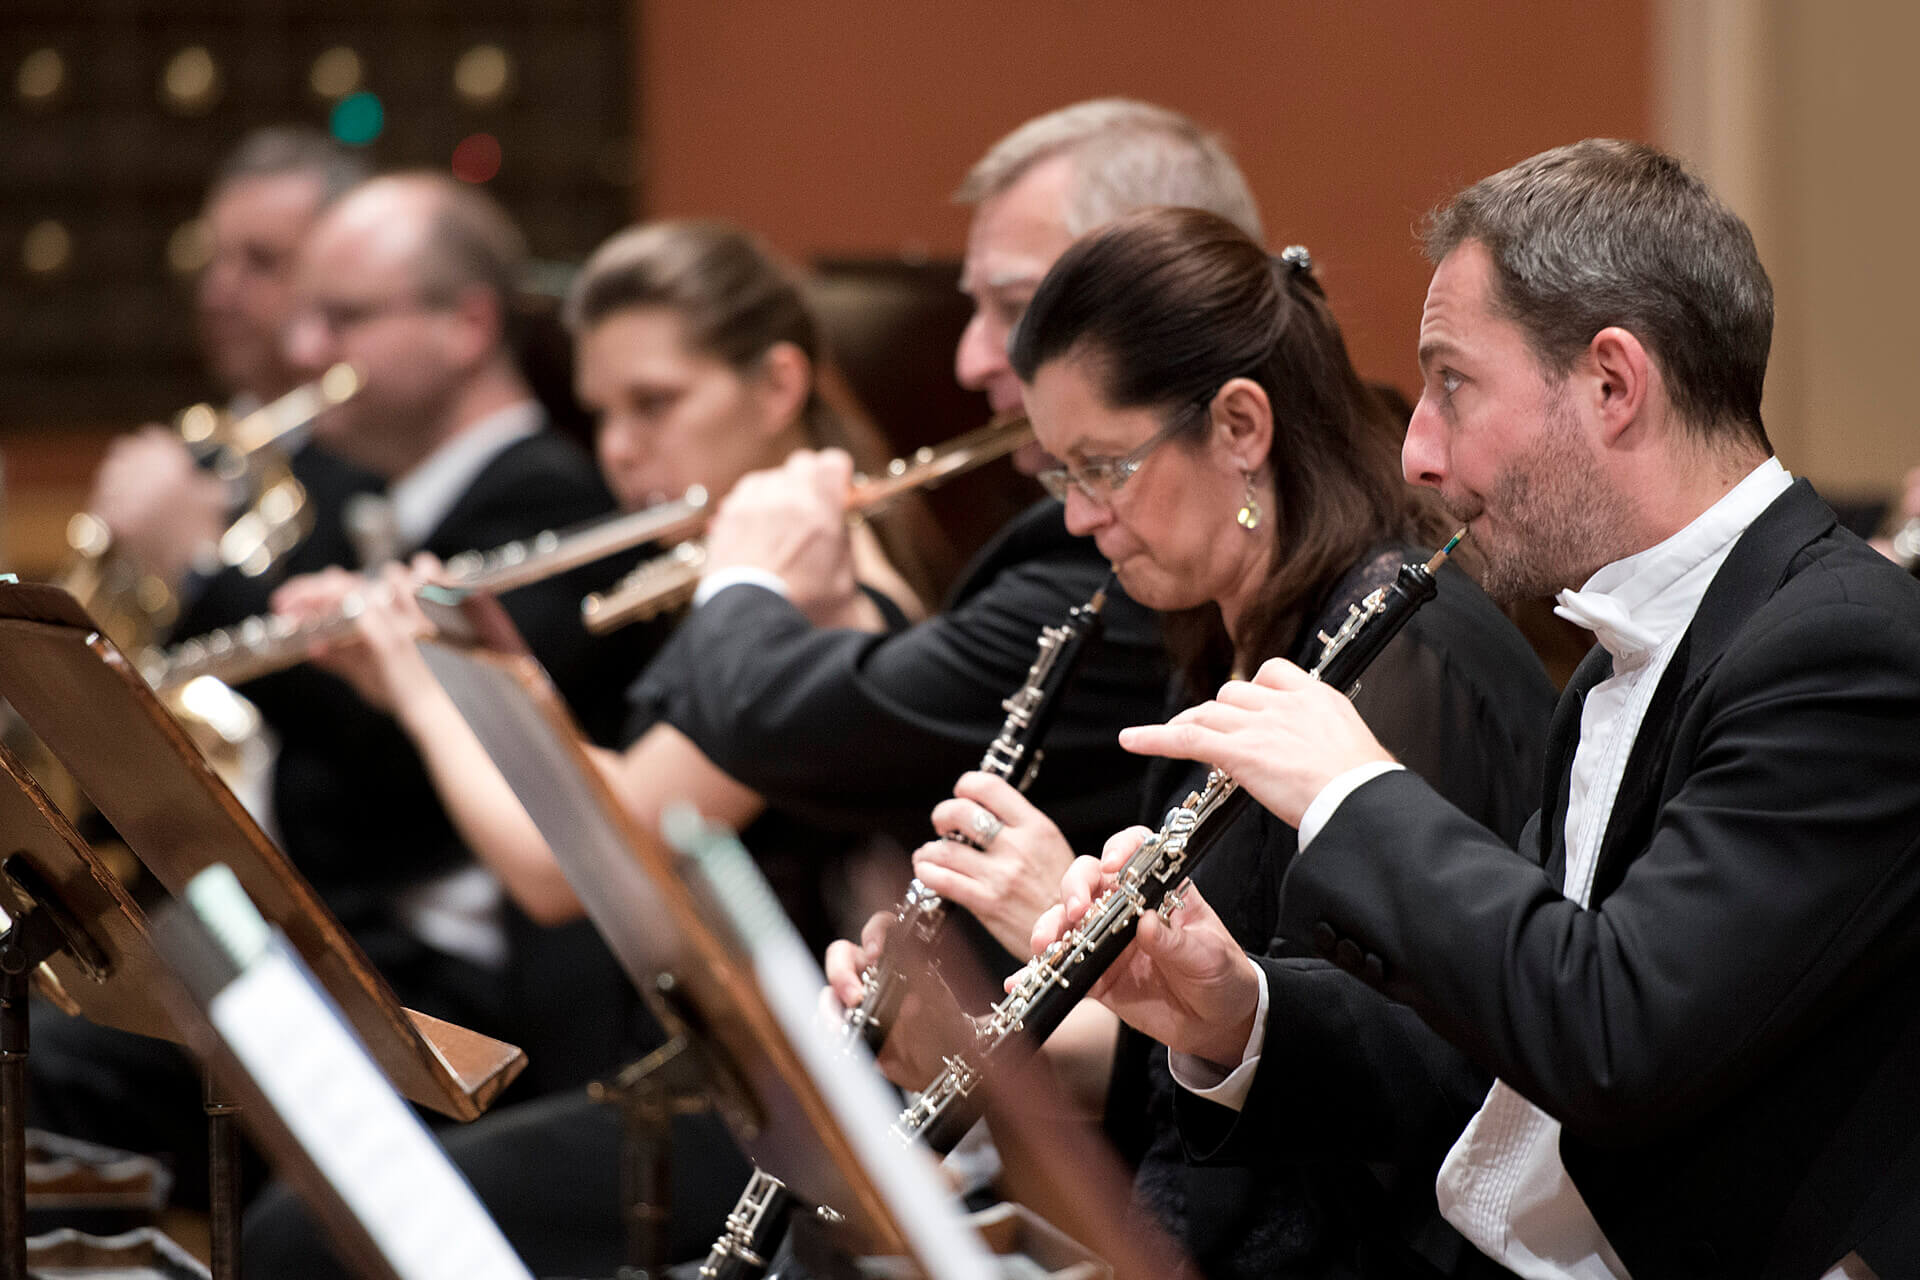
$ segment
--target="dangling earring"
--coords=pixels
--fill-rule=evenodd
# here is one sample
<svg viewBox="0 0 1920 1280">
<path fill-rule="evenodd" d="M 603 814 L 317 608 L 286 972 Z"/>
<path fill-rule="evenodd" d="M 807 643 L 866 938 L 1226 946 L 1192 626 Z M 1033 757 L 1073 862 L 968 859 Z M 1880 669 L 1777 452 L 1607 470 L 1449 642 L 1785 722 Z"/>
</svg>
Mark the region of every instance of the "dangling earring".
<svg viewBox="0 0 1920 1280">
<path fill-rule="evenodd" d="M 1263 512 L 1254 489 L 1252 472 L 1245 472 L 1245 494 L 1243 502 L 1237 513 L 1237 521 L 1242 528 L 1251 532 L 1259 527 L 1263 518 Z"/>
</svg>

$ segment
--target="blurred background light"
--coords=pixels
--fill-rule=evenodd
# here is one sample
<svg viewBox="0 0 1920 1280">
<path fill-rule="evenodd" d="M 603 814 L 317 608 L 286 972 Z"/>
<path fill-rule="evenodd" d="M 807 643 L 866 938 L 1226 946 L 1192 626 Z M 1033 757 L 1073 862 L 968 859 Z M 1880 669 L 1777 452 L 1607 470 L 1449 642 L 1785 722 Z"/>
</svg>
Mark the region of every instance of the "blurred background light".
<svg viewBox="0 0 1920 1280">
<path fill-rule="evenodd" d="M 346 46 L 334 46 L 316 55 L 309 72 L 309 85 L 316 95 L 327 100 L 339 100 L 361 88 L 363 75 L 362 61 L 356 51 Z"/>
<path fill-rule="evenodd" d="M 210 51 L 205 46 L 193 45 L 181 49 L 168 60 L 161 77 L 160 100 L 168 108 L 182 114 L 198 114 L 206 111 L 218 100 L 222 87 L 220 68 Z"/>
<path fill-rule="evenodd" d="M 384 108 L 380 99 L 372 93 L 360 90 L 338 101 L 331 114 L 330 129 L 334 137 L 344 144 L 357 147 L 369 145 L 379 137 L 384 127 Z"/>
<path fill-rule="evenodd" d="M 168 266 L 176 275 L 191 276 L 202 270 L 210 262 L 212 245 L 209 229 L 203 219 L 196 217 L 180 223 L 169 236 L 165 250 Z"/>
<path fill-rule="evenodd" d="M 63 57 L 58 50 L 50 47 L 45 47 L 32 51 L 22 60 L 17 73 L 16 86 L 18 97 L 31 106 L 47 106 L 59 96 L 66 83 L 66 70 Z"/>
<path fill-rule="evenodd" d="M 21 252 L 22 264 L 28 273 L 41 276 L 53 275 L 65 269 L 71 260 L 72 250 L 72 237 L 66 226 L 57 220 L 47 219 L 34 224 L 23 238 Z"/>
<path fill-rule="evenodd" d="M 485 183 L 497 175 L 500 170 L 503 156 L 501 145 L 492 134 L 476 133 L 462 140 L 454 149 L 451 161 L 451 169 L 455 177 L 463 181 L 476 184 Z"/>
<path fill-rule="evenodd" d="M 480 44 L 469 49 L 457 59 L 453 73 L 453 87 L 460 99 L 468 105 L 478 107 L 495 105 L 505 95 L 512 79 L 512 60 L 505 50 L 494 44 Z"/>
</svg>

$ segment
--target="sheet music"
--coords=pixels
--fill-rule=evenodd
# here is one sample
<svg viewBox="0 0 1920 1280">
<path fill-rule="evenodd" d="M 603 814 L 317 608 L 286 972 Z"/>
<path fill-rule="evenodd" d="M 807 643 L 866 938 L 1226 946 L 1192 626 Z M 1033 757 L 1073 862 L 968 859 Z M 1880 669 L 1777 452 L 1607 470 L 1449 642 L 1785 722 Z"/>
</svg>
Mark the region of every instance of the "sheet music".
<svg viewBox="0 0 1920 1280">
<path fill-rule="evenodd" d="M 403 1280 L 532 1280 L 507 1241 L 413 1112 L 400 1099 L 283 943 L 268 948 L 209 1003 L 209 1017 L 280 1117 Z"/>
</svg>

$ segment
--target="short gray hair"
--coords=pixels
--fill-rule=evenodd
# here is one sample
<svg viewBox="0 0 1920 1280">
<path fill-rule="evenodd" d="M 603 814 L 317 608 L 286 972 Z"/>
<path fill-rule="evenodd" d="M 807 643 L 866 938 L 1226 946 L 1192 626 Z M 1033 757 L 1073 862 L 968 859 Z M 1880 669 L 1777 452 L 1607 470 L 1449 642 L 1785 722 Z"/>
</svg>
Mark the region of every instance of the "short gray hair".
<svg viewBox="0 0 1920 1280">
<path fill-rule="evenodd" d="M 1081 102 L 1030 120 L 994 144 L 970 171 L 955 194 L 956 203 L 976 204 L 1004 192 L 1038 164 L 1060 154 L 1073 156 L 1075 182 L 1067 200 L 1067 230 L 1076 237 L 1137 209 L 1159 206 L 1198 207 L 1225 217 L 1258 242 L 1263 238 L 1259 212 L 1244 177 L 1219 138 L 1179 113 L 1133 99 L 1107 98 Z"/>
<path fill-rule="evenodd" d="M 1423 228 L 1426 254 L 1435 265 L 1467 241 L 1484 245 L 1494 265 L 1493 302 L 1525 332 L 1536 359 L 1554 376 L 1565 376 L 1601 329 L 1617 325 L 1635 334 L 1658 364 L 1674 408 L 1703 440 L 1731 436 L 1771 449 L 1761 419 L 1761 400 L 1773 325 L 1773 290 L 1746 224 L 1675 158 L 1643 143 L 1590 138 L 1536 155 L 1471 186 L 1429 216 Z"/>
<path fill-rule="evenodd" d="M 221 163 L 208 190 L 215 194 L 232 182 L 253 178 L 310 177 L 320 185 L 319 208 L 327 205 L 369 177 L 372 171 L 363 159 L 317 129 L 304 125 L 277 125 L 258 128 L 247 133 Z"/>
</svg>

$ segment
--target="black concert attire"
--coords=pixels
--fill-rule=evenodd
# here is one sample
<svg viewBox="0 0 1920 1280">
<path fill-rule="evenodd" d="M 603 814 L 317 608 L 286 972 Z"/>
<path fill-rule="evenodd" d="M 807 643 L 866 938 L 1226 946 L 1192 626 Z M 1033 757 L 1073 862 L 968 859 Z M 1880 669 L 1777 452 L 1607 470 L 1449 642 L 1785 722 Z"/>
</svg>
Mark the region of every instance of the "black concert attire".
<svg viewBox="0 0 1920 1280">
<path fill-rule="evenodd" d="M 1295 830 L 1255 805 L 1241 815 L 1193 878 L 1243 948 L 1266 961 L 1274 1043 L 1260 1073 L 1285 1078 L 1284 1121 L 1261 1131 L 1258 1144 L 1219 1141 L 1206 1121 L 1233 1113 L 1175 1087 L 1164 1047 L 1124 1030 L 1108 1104 L 1108 1132 L 1138 1168 L 1135 1191 L 1208 1277 L 1392 1277 L 1446 1275 L 1470 1248 L 1439 1218 L 1432 1179 L 1451 1142 L 1488 1089 L 1488 1077 L 1405 1008 L 1387 1001 L 1280 928 L 1280 884 L 1296 854 Z M 1517 836 L 1531 805 L 1554 690 L 1520 634 L 1466 575 L 1446 565 L 1437 592 L 1364 674 L 1354 702 L 1383 744 L 1412 770 L 1509 840 Z M 1282 655 L 1308 668 L 1353 603 L 1425 553 L 1394 546 L 1369 554 L 1306 616 Z M 1185 762 L 1156 760 L 1146 793 L 1157 800 L 1141 821 L 1157 829 L 1167 809 L 1203 782 L 1205 771 Z M 1177 690 L 1169 711 L 1194 703 L 1212 691 Z"/>
<path fill-rule="evenodd" d="M 1588 693 L 1611 673 L 1612 659 L 1596 648 L 1564 693 L 1550 732 L 1542 809 L 1515 853 L 1408 773 L 1368 780 L 1341 803 L 1284 884 L 1282 929 L 1346 949 L 1360 971 L 1561 1123 L 1559 1149 L 1567 1173 L 1621 1261 L 1636 1277 L 1813 1277 L 1854 1251 L 1881 1277 L 1916 1274 L 1920 1246 L 1920 818 L 1920 587 L 1852 536 L 1801 481 L 1777 496 L 1734 542 L 1673 651 L 1628 754 L 1584 909 L 1562 892 L 1571 768 Z M 1269 1091 L 1293 1086 L 1260 1070 L 1240 1123 L 1266 1139 L 1283 1131 L 1259 1119 Z"/>
<path fill-rule="evenodd" d="M 243 685 L 280 740 L 272 813 L 289 855 L 392 985 L 401 1003 L 523 1046 L 530 1064 L 516 1088 L 527 1094 L 579 1082 L 615 1063 L 627 993 L 602 945 L 585 924 L 546 931 L 503 901 L 498 912 L 505 953 L 492 965 L 441 948 L 409 927 L 396 905 L 404 894 L 470 862 L 435 795 L 422 764 L 396 724 L 361 701 L 345 683 L 307 664 Z M 198 1071 L 166 1044 L 99 1028 L 36 1003 L 33 1011 L 32 1120 L 42 1127 L 133 1149 L 177 1153 L 179 1185 L 187 1200 L 203 1193 L 205 1136 Z M 541 430 L 507 442 L 474 473 L 419 546 L 440 556 L 493 546 L 606 514 L 613 505 L 590 460 L 571 444 Z M 638 667 L 635 657 L 587 635 L 578 614 L 581 594 L 605 585 L 622 565 L 593 566 L 509 593 L 501 602 L 537 655 L 562 674 L 562 689 L 588 726 L 610 735 L 619 710 L 618 691 Z M 264 608 L 266 588 L 222 574 L 200 593 L 186 621 L 214 627 Z M 287 573 L 307 572 L 352 559 L 337 510 L 323 510 L 313 538 L 290 556 Z"/>
<path fill-rule="evenodd" d="M 1059 503 L 1047 499 L 1022 512 L 968 567 L 943 612 L 918 625 L 883 635 L 812 628 L 797 608 L 775 593 L 746 585 L 722 590 L 678 630 L 632 693 L 635 714 L 673 724 L 723 769 L 780 808 L 829 829 L 886 833 L 909 849 L 929 839 L 928 814 L 960 774 L 975 767 L 1005 718 L 1001 702 L 1023 685 L 1041 631 L 1087 601 L 1108 577 L 1108 567 L 1090 540 L 1068 535 Z M 1078 852 L 1097 852 L 1118 812 L 1131 811 L 1144 764 L 1117 747 L 1117 729 L 1157 718 L 1167 670 L 1156 617 L 1114 588 L 1104 611 L 1104 632 L 1088 651 L 1045 744 L 1045 759 L 1029 797 L 1056 821 Z"/>
</svg>

